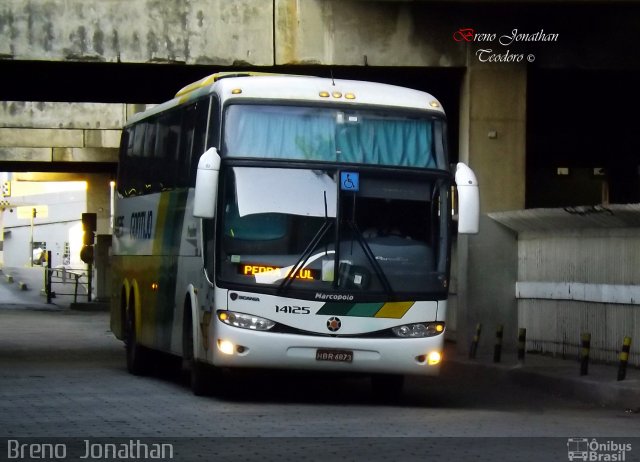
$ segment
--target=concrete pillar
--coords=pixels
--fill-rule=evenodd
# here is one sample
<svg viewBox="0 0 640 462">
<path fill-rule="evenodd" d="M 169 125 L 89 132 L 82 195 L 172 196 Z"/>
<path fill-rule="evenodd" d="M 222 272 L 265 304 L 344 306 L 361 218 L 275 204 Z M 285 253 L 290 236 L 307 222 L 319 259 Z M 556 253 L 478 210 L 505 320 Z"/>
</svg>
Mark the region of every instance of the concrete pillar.
<svg viewBox="0 0 640 462">
<path fill-rule="evenodd" d="M 86 174 L 85 178 L 88 184 L 87 193 L 87 212 L 97 213 L 97 234 L 111 234 L 110 221 L 111 192 L 110 185 L 111 177 L 107 174 Z"/>
<path fill-rule="evenodd" d="M 517 235 L 487 217 L 487 213 L 525 208 L 526 98 L 527 71 L 525 66 L 514 64 L 481 64 L 471 54 L 461 93 L 460 138 L 460 160 L 468 163 L 478 176 L 481 194 L 481 213 L 480 234 L 473 236 L 459 236 L 458 245 L 459 296 L 458 327 L 458 344 L 461 352 L 467 350 L 477 322 L 484 324 L 480 347 L 487 352 L 494 341 L 496 325 L 504 324 L 504 347 L 511 348 L 515 347 L 517 327 L 517 306 L 515 296 L 515 284 L 517 277 Z"/>
</svg>

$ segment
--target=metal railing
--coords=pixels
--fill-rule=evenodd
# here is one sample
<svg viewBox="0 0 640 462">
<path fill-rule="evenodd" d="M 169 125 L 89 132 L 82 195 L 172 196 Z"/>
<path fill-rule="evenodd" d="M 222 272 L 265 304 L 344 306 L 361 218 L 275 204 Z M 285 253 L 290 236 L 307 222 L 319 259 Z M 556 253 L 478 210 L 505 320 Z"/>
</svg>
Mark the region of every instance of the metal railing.
<svg viewBox="0 0 640 462">
<path fill-rule="evenodd" d="M 47 299 L 47 303 L 51 303 L 51 300 L 58 295 L 73 295 L 73 303 L 77 303 L 78 295 L 87 296 L 87 302 L 91 302 L 92 267 L 89 264 L 86 268 L 51 267 L 51 251 L 48 251 L 47 265 L 45 269 L 45 277 L 44 286 Z"/>
</svg>

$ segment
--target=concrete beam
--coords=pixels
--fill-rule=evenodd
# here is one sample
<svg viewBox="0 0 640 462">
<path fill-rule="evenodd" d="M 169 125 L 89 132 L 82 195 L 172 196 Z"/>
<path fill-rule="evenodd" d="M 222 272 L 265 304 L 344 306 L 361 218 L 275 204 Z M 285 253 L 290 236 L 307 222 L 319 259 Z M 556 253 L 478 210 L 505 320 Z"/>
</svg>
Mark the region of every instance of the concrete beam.
<svg viewBox="0 0 640 462">
<path fill-rule="evenodd" d="M 0 142 L 3 147 L 65 147 L 118 148 L 120 140 L 121 130 L 105 130 L 53 129 L 6 128 L 0 128 Z"/>
<path fill-rule="evenodd" d="M 118 148 L 92 148 L 56 147 L 52 148 L 4 147 L 0 147 L 0 160 L 4 162 L 41 162 L 45 163 L 56 162 L 86 162 L 117 163 L 118 159 Z"/>
<path fill-rule="evenodd" d="M 117 163 L 118 159 L 118 148 L 53 148 L 52 153 L 52 162 L 108 162 Z"/>
<path fill-rule="evenodd" d="M 275 34 L 276 64 L 314 64 L 343 65 L 463 67 L 466 63 L 465 48 L 449 38 L 460 26 L 455 16 L 450 15 L 451 11 L 433 4 L 417 4 L 413 2 L 371 2 L 347 0 L 276 0 L 275 20 L 276 26 Z"/>
<path fill-rule="evenodd" d="M 0 142 L 3 147 L 84 147 L 84 137 L 83 130 L 55 129 L 6 128 L 0 128 Z"/>
<path fill-rule="evenodd" d="M 127 107 L 123 104 L 95 103 L 32 102 L 10 101 L 1 101 L 0 106 L 0 127 L 9 128 L 73 129 L 121 129 L 126 119 Z"/>
<path fill-rule="evenodd" d="M 0 147 L 0 160 L 7 162 L 51 162 L 52 158 L 52 148 L 34 148 L 12 147 Z"/>
<path fill-rule="evenodd" d="M 118 148 L 120 144 L 121 130 L 84 130 L 84 147 L 93 148 Z"/>
<path fill-rule="evenodd" d="M 66 61 L 96 61 L 140 63 L 145 62 L 231 65 L 238 62 L 256 65 L 273 65 L 273 25 L 272 0 L 194 0 L 187 2 L 180 0 L 112 0 L 108 1 L 56 0 L 44 2 L 37 0 L 6 0 L 0 10 L 0 56 L 5 59 Z"/>
</svg>

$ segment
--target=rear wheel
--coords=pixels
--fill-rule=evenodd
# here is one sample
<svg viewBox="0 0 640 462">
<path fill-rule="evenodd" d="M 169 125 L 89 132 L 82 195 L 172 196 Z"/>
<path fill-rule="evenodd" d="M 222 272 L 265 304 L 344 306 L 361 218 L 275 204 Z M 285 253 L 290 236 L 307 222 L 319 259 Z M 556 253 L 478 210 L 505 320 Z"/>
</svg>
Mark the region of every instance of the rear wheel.
<svg viewBox="0 0 640 462">
<path fill-rule="evenodd" d="M 147 349 L 138 343 L 136 333 L 135 310 L 131 299 L 129 305 L 129 309 L 126 310 L 125 335 L 125 343 L 127 368 L 129 372 L 135 375 L 144 375 L 148 370 L 148 365 L 149 353 Z"/>
</svg>

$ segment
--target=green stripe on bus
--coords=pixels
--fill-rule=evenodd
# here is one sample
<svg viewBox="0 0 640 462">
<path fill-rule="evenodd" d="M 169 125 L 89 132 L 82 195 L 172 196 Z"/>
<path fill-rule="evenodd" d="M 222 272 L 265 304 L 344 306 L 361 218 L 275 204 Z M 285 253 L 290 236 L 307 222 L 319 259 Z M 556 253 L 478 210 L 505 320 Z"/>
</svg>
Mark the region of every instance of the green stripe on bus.
<svg viewBox="0 0 640 462">
<path fill-rule="evenodd" d="M 347 313 L 345 313 L 349 316 L 364 317 L 374 317 L 377 312 L 386 304 L 384 303 L 358 303 Z"/>
<path fill-rule="evenodd" d="M 345 303 L 329 302 L 322 306 L 316 314 L 323 315 L 347 315 L 348 313 L 356 304 L 352 303 Z"/>
</svg>

